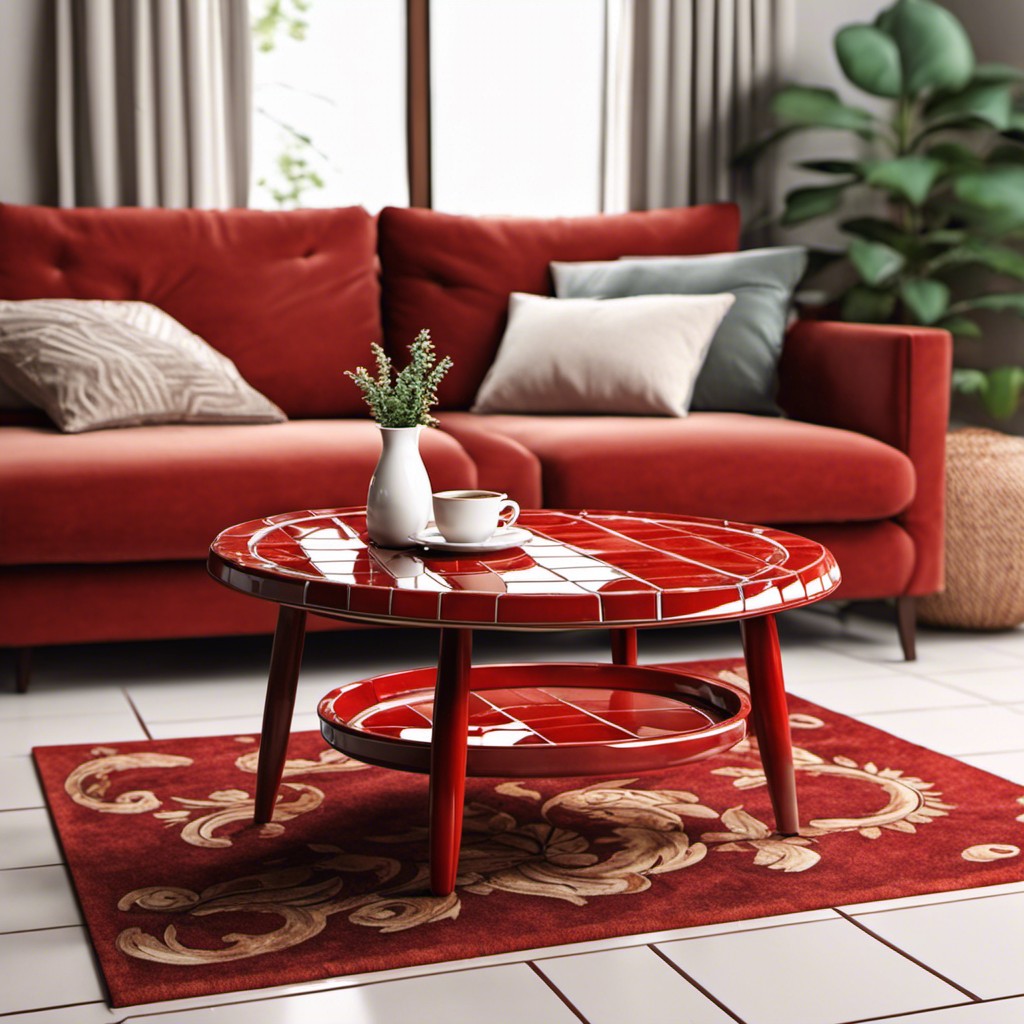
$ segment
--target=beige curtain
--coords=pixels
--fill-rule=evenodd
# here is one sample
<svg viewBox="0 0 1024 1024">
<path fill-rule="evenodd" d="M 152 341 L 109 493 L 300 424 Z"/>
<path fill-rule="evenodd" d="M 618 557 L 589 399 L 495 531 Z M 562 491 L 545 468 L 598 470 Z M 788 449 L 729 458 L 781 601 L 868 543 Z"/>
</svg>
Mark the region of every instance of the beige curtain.
<svg viewBox="0 0 1024 1024">
<path fill-rule="evenodd" d="M 113 206 L 222 207 L 247 205 L 249 183 L 251 107 L 251 60 L 248 0 L 56 0 L 57 86 L 57 146 L 59 197 L 61 206 Z"/>
<path fill-rule="evenodd" d="M 793 0 L 608 0 L 603 206 L 608 211 L 656 208 L 722 200 L 739 200 L 748 214 L 770 196 L 770 184 L 762 168 L 756 181 L 745 179 L 728 168 L 732 155 L 766 126 L 766 102 L 788 64 L 793 40 Z"/>
</svg>

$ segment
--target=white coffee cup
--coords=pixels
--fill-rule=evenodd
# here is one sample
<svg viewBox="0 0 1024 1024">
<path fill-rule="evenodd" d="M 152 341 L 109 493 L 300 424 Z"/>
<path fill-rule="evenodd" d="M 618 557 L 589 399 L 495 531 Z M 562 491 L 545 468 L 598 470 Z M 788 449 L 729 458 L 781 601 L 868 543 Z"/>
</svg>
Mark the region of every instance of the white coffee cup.
<svg viewBox="0 0 1024 1024">
<path fill-rule="evenodd" d="M 499 527 L 510 527 L 517 519 L 521 510 L 518 503 L 500 492 L 484 490 L 451 490 L 433 493 L 433 506 L 435 523 L 438 530 L 449 543 L 481 543 L 493 536 Z"/>
</svg>

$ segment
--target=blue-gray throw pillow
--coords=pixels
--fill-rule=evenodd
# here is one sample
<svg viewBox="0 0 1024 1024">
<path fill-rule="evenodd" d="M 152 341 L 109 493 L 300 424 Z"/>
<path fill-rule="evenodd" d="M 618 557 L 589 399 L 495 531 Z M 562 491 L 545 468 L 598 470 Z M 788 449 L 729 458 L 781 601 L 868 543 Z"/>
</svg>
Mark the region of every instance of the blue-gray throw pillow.
<svg viewBox="0 0 1024 1024">
<path fill-rule="evenodd" d="M 807 255 L 804 247 L 792 246 L 699 256 L 625 258 L 613 261 L 572 263 L 552 262 L 551 267 L 558 298 L 615 298 L 651 294 L 704 294 L 733 293 L 737 299 L 716 332 L 695 386 L 690 409 L 778 414 L 776 402 L 777 370 L 794 290 L 806 269 Z"/>
</svg>

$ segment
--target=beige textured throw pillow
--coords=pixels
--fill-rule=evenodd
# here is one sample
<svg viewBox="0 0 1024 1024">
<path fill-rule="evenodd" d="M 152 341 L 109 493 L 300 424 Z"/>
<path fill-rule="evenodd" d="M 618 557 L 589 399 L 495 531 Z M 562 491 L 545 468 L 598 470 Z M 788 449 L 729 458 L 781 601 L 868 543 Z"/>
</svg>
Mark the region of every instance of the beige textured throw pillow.
<svg viewBox="0 0 1024 1024">
<path fill-rule="evenodd" d="M 281 422 L 287 419 L 281 410 L 246 382 L 232 362 L 163 311 L 147 303 L 64 299 L 0 300 L 0 381 L 27 401 L 40 406 L 63 431 L 73 433 L 104 428 L 146 424 L 232 422 L 239 423 Z"/>
<path fill-rule="evenodd" d="M 479 390 L 473 410 L 480 413 L 605 413 L 686 416 L 696 377 L 718 326 L 735 300 L 730 293 L 694 296 L 652 295 L 612 299 L 556 299 L 521 293 L 511 294 L 508 324 L 495 360 Z"/>
</svg>

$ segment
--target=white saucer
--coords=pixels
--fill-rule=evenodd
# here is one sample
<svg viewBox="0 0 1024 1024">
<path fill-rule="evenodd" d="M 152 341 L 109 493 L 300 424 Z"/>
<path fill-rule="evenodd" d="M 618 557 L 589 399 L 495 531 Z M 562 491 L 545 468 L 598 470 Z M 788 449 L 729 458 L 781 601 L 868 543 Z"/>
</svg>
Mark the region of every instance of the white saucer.
<svg viewBox="0 0 1024 1024">
<path fill-rule="evenodd" d="M 494 552 L 521 546 L 534 537 L 529 530 L 513 526 L 500 528 L 489 538 L 483 542 L 459 543 L 447 541 L 435 526 L 430 525 L 425 529 L 410 536 L 410 540 L 418 546 L 437 551 L 459 553 Z"/>
</svg>

